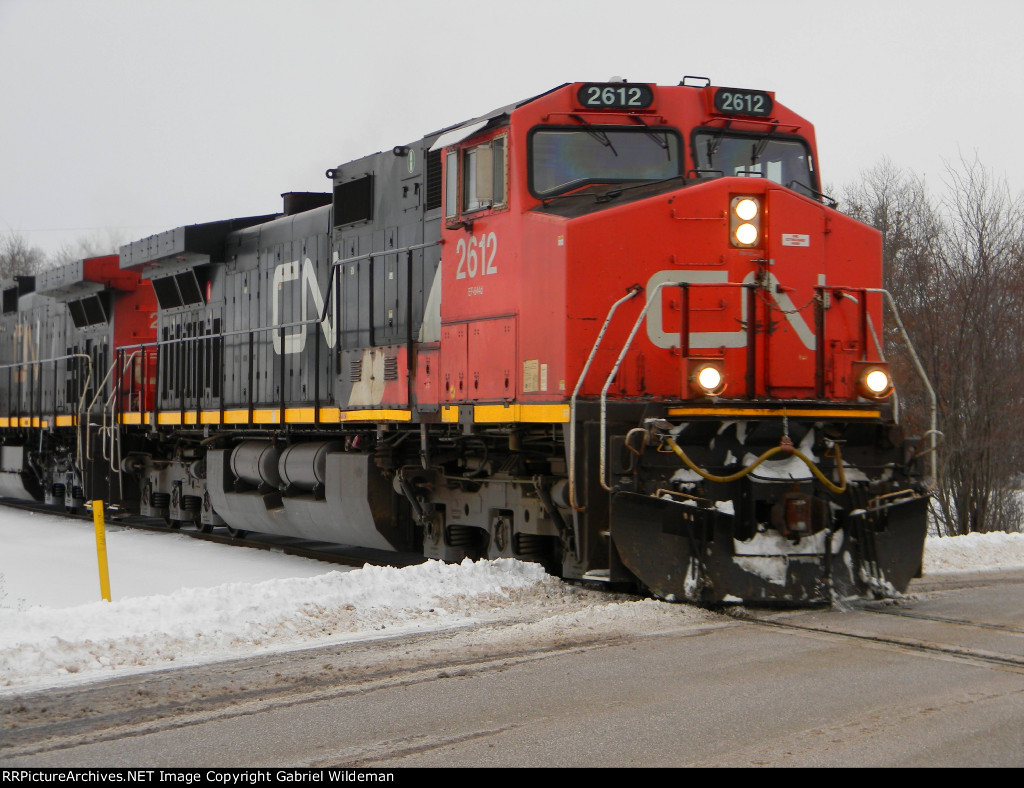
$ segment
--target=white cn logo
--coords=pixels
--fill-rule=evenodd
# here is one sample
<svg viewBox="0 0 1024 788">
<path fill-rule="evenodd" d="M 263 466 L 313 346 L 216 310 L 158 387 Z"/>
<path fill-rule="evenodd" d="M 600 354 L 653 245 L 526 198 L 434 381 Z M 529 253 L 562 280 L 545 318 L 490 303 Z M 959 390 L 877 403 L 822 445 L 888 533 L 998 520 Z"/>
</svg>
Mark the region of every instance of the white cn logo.
<svg viewBox="0 0 1024 788">
<path fill-rule="evenodd" d="M 320 316 L 323 312 L 325 300 L 318 285 L 315 267 L 310 258 L 306 258 L 301 265 L 298 260 L 275 266 L 273 278 L 272 323 L 276 326 L 281 325 L 281 304 L 283 291 L 286 283 L 301 279 L 301 310 L 299 316 L 287 323 L 299 322 Z M 285 331 L 283 338 L 283 354 L 301 353 L 305 348 L 308 326 L 297 326 Z M 337 304 L 335 303 L 332 310 L 333 314 L 324 318 L 320 325 L 329 349 L 335 345 L 334 321 L 337 315 Z M 273 346 L 275 354 L 282 355 L 282 337 L 280 331 L 274 331 L 273 336 Z M 309 308 L 310 296 L 316 312 L 311 314 Z"/>
<path fill-rule="evenodd" d="M 813 351 L 816 345 L 816 337 L 796 309 L 787 293 L 778 291 L 778 281 L 775 275 L 768 273 L 769 291 L 778 305 L 780 310 L 804 346 Z M 676 271 L 666 270 L 655 273 L 648 282 L 646 292 L 650 293 L 661 283 L 684 282 L 695 284 L 724 284 L 728 282 L 728 271 Z M 747 346 L 747 331 L 742 327 L 735 331 L 705 332 L 690 332 L 689 343 L 691 348 L 737 348 Z M 664 329 L 661 297 L 657 297 L 650 306 L 646 324 L 649 338 L 655 346 L 668 349 L 679 346 L 679 332 L 668 333 Z M 741 322 L 745 325 L 747 318 L 747 299 L 741 298 Z M 755 276 L 751 271 L 743 280 L 744 285 L 753 282 Z"/>
</svg>

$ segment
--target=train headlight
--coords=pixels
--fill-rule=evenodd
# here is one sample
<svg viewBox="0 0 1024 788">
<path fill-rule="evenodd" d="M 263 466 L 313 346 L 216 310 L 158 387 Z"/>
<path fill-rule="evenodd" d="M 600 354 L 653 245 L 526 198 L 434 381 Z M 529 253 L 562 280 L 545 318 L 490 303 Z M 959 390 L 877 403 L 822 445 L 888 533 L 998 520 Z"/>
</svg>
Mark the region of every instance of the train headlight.
<svg viewBox="0 0 1024 788">
<path fill-rule="evenodd" d="M 753 225 L 749 223 L 743 223 L 736 228 L 735 235 L 736 242 L 740 245 L 745 246 L 753 246 L 757 241 L 758 235 L 757 228 Z"/>
<path fill-rule="evenodd" d="M 879 400 L 887 398 L 892 394 L 894 387 L 887 363 L 877 363 L 855 362 L 855 373 L 857 377 L 857 389 L 859 395 L 868 399 Z"/>
<path fill-rule="evenodd" d="M 865 386 L 870 392 L 876 395 L 881 394 L 889 388 L 890 384 L 888 375 L 883 371 L 879 369 L 874 369 L 867 373 L 864 378 Z"/>
<path fill-rule="evenodd" d="M 697 374 L 697 382 L 700 387 L 707 391 L 713 391 L 718 389 L 721 385 L 723 378 L 721 371 L 712 365 L 708 365 L 701 368 Z"/>
<path fill-rule="evenodd" d="M 749 222 L 757 215 L 759 206 L 755 200 L 751 198 L 741 198 L 736 204 L 734 209 L 738 218 L 745 222 Z"/>
<path fill-rule="evenodd" d="M 725 390 L 725 379 L 723 362 L 719 359 L 688 358 L 687 363 L 687 380 L 690 391 L 697 396 L 716 396 Z"/>
<path fill-rule="evenodd" d="M 732 198 L 730 205 L 730 240 L 733 246 L 744 248 L 759 246 L 761 242 L 761 204 L 759 198 L 752 196 L 738 196 Z"/>
</svg>

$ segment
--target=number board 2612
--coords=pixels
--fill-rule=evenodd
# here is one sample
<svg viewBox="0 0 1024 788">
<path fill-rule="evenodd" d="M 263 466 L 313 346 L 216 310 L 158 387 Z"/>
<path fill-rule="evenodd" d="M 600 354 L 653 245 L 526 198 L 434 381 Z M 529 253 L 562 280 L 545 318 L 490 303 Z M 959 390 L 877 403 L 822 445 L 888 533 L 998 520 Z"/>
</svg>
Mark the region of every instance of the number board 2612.
<svg viewBox="0 0 1024 788">
<path fill-rule="evenodd" d="M 770 95 L 764 91 L 727 88 L 718 88 L 714 95 L 714 107 L 716 112 L 723 114 L 757 116 L 771 116 L 773 109 L 773 101 Z"/>
<path fill-rule="evenodd" d="M 578 89 L 577 98 L 579 105 L 588 109 L 614 109 L 639 110 L 651 108 L 654 102 L 654 92 L 652 86 L 645 84 L 623 83 L 585 83 Z"/>
</svg>

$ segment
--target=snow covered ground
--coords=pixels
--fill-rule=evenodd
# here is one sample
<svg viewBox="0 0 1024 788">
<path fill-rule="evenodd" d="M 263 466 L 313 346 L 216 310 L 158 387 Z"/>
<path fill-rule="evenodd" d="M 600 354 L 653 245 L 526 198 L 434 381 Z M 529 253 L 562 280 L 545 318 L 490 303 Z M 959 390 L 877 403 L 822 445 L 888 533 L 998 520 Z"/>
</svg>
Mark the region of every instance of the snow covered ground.
<svg viewBox="0 0 1024 788">
<path fill-rule="evenodd" d="M 107 531 L 112 604 L 100 599 L 94 532 L 90 523 L 8 510 L 0 510 L 0 694 L 104 678 L 129 671 L 141 671 L 407 633 L 427 632 L 499 620 L 526 609 L 556 627 L 591 619 L 602 622 L 663 615 L 668 605 L 651 601 L 622 601 L 610 595 L 587 593 L 546 575 L 537 565 L 505 560 L 447 565 L 435 562 L 400 569 L 369 566 L 356 570 L 268 551 L 238 549 L 175 535 L 134 531 L 112 526 Z M 925 574 L 1024 567 L 1024 534 L 994 534 L 927 540 Z"/>
</svg>

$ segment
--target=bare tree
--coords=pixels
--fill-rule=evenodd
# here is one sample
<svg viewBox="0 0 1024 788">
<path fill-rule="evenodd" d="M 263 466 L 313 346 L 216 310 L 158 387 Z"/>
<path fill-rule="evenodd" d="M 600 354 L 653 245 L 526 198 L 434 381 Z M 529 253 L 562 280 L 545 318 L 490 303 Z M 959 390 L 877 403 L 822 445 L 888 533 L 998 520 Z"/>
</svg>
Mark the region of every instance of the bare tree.
<svg viewBox="0 0 1024 788">
<path fill-rule="evenodd" d="M 1024 428 L 1024 411 L 1021 400 L 1024 389 L 1024 256 L 1024 202 L 1012 196 L 1005 181 L 994 178 L 978 161 L 961 160 L 958 166 L 948 166 L 945 203 L 947 217 L 942 276 L 947 288 L 947 329 L 942 348 L 936 349 L 932 364 L 940 378 L 940 417 L 946 437 L 942 457 L 943 480 L 938 499 L 948 533 L 1020 529 L 1022 513 L 1014 483 L 1024 462 L 1024 454 L 1017 437 Z"/>
<path fill-rule="evenodd" d="M 882 234 L 883 284 L 894 297 L 905 325 L 920 350 L 941 345 L 946 328 L 942 305 L 945 299 L 941 275 L 945 228 L 939 208 L 929 195 L 923 181 L 914 174 L 900 169 L 886 159 L 861 175 L 861 181 L 844 189 L 842 193 L 844 210 L 853 217 L 876 228 Z M 884 339 L 885 352 L 897 381 L 903 416 L 909 432 L 921 434 L 930 426 L 928 397 L 894 325 L 890 321 Z"/>
<path fill-rule="evenodd" d="M 46 257 L 42 250 L 36 247 L 31 247 L 21 235 L 14 231 L 0 237 L 0 279 L 7 279 L 21 275 L 31 275 L 42 269 L 46 261 Z"/>
<path fill-rule="evenodd" d="M 885 283 L 896 301 L 938 397 L 939 430 L 943 432 L 937 500 L 941 532 L 952 534 L 992 530 L 1021 530 L 1021 514 L 1014 483 L 1024 462 L 1024 454 L 1013 437 L 1024 429 L 1024 216 L 1021 198 L 1013 198 L 1005 182 L 995 179 L 978 161 L 961 160 L 957 166 L 948 165 L 944 200 L 935 202 L 920 179 L 885 162 L 865 174 L 860 182 L 844 191 L 847 212 L 882 232 Z M 886 349 L 900 388 L 905 420 L 913 431 L 921 432 L 927 423 L 925 396 L 898 344 L 887 336 Z"/>
<path fill-rule="evenodd" d="M 53 262 L 58 265 L 83 259 L 117 253 L 121 245 L 125 243 L 126 239 L 123 232 L 115 229 L 108 229 L 102 232 L 96 232 L 89 236 L 83 236 L 72 243 L 64 242 L 53 256 Z"/>
</svg>

